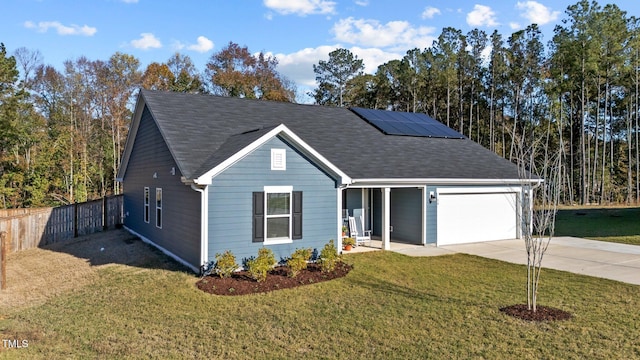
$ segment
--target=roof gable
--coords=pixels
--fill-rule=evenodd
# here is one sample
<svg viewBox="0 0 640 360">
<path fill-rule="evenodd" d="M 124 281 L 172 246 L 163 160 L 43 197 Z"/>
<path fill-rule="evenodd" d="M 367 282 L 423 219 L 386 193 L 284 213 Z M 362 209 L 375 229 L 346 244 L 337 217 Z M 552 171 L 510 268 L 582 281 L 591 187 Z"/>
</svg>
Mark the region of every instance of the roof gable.
<svg viewBox="0 0 640 360">
<path fill-rule="evenodd" d="M 194 182 L 201 185 L 210 184 L 213 178 L 276 136 L 281 136 L 292 144 L 305 155 L 313 160 L 315 164 L 324 170 L 340 178 L 340 182 L 344 184 L 350 183 L 351 179 L 335 165 L 330 162 L 323 156 L 301 139 L 284 125 L 274 126 L 253 130 L 232 136 L 207 160 L 198 173 L 203 174 L 193 179 Z"/>
</svg>

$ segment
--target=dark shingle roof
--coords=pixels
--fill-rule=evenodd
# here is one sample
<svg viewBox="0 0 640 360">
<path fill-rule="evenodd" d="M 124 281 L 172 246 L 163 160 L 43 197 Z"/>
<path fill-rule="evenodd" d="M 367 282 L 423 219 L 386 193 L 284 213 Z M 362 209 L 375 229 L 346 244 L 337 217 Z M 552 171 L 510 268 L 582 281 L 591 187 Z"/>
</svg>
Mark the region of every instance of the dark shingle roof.
<svg viewBox="0 0 640 360">
<path fill-rule="evenodd" d="M 340 108 L 242 99 L 236 98 L 142 90 L 141 94 L 158 125 L 183 175 L 189 180 L 203 174 L 277 125 L 283 124 L 332 163 L 352 178 L 359 179 L 518 179 L 517 167 L 508 161 L 468 139 L 452 139 L 386 135 L 348 109 Z"/>
</svg>

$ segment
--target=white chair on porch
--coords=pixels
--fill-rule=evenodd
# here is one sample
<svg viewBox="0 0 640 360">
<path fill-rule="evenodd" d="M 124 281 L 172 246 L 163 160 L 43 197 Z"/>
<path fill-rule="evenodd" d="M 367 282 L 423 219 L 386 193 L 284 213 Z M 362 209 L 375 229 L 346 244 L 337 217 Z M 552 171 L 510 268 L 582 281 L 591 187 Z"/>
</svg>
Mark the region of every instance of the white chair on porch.
<svg viewBox="0 0 640 360">
<path fill-rule="evenodd" d="M 349 224 L 350 236 L 355 239 L 356 246 L 365 245 L 365 243 L 371 244 L 371 230 L 364 230 L 364 220 L 362 216 L 356 217 L 351 216 L 348 218 Z"/>
</svg>

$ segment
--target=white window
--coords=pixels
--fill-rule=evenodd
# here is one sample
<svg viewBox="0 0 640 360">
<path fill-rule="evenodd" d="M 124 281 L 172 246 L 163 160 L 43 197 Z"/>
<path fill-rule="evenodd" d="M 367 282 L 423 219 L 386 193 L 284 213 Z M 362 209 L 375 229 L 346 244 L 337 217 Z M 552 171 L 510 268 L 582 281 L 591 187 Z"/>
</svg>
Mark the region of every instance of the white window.
<svg viewBox="0 0 640 360">
<path fill-rule="evenodd" d="M 286 149 L 271 149 L 271 170 L 286 170 Z"/>
<path fill-rule="evenodd" d="M 149 224 L 150 218 L 150 191 L 149 187 L 145 187 L 144 190 L 144 221 Z"/>
<path fill-rule="evenodd" d="M 292 215 L 291 209 L 292 191 L 292 186 L 269 186 L 264 188 L 265 194 L 265 244 L 287 243 L 292 241 L 291 235 Z"/>
<path fill-rule="evenodd" d="M 162 228 L 162 189 L 160 188 L 156 188 L 156 227 L 161 228 Z"/>
</svg>

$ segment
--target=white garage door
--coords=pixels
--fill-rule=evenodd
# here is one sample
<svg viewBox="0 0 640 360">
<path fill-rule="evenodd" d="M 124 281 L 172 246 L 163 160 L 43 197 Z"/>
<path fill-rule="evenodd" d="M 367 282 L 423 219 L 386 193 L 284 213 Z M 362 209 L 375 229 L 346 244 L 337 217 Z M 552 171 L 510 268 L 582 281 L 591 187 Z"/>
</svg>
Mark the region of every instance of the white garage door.
<svg viewBox="0 0 640 360">
<path fill-rule="evenodd" d="M 468 243 L 484 241 L 510 239 L 517 238 L 517 225 L 516 196 L 514 192 L 484 193 L 439 193 L 437 209 L 437 244 L 442 245 Z"/>
</svg>

